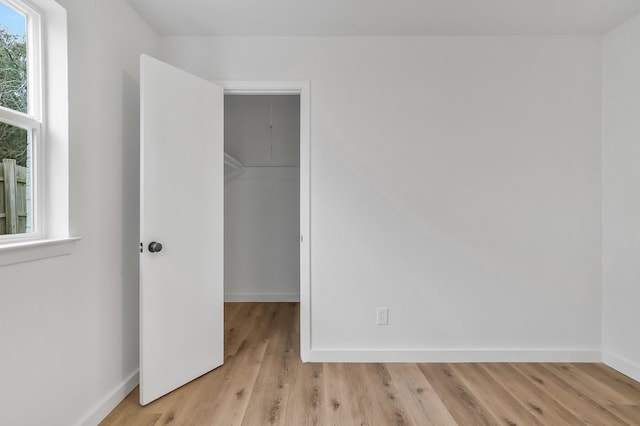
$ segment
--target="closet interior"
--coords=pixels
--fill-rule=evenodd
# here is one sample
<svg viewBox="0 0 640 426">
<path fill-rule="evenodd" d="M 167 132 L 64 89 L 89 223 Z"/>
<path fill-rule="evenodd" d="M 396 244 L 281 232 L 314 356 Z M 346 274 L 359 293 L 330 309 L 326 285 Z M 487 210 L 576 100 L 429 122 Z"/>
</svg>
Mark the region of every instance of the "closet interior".
<svg viewBox="0 0 640 426">
<path fill-rule="evenodd" d="M 299 167 L 300 145 L 300 95 L 225 95 L 224 147 L 225 151 L 224 240 L 224 281 L 226 301 L 299 301 L 300 253 L 300 171 Z"/>
</svg>

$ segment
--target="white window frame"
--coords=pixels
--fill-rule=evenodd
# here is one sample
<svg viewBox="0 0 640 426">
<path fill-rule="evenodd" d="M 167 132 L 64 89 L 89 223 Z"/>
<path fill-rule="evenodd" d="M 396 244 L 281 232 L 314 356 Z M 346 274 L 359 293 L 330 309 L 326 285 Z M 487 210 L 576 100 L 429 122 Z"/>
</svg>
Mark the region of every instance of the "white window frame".
<svg viewBox="0 0 640 426">
<path fill-rule="evenodd" d="M 41 17 L 39 12 L 28 3 L 20 0 L 1 0 L 7 5 L 25 16 L 26 23 L 27 59 L 27 112 L 25 113 L 0 106 L 0 120 L 7 124 L 27 130 L 31 136 L 30 170 L 31 190 L 31 204 L 28 208 L 32 214 L 31 220 L 32 228 L 29 233 L 0 235 L 0 243 L 4 243 L 40 239 L 43 235 L 41 204 L 39 200 L 39 195 L 41 170 L 40 151 L 43 144 L 42 137 L 43 124 L 42 119 L 42 77 L 41 59 L 42 55 L 41 44 Z"/>
<path fill-rule="evenodd" d="M 68 202 L 69 198 L 68 121 L 68 84 L 67 29 L 66 10 L 55 0 L 2 0 L 7 4 L 27 16 L 28 70 L 29 74 L 28 101 L 28 110 L 26 114 L 0 107 L 0 117 L 4 122 L 32 131 L 31 152 L 33 232 L 0 236 L 0 266 L 68 254 L 78 238 L 69 236 L 69 219 Z"/>
</svg>

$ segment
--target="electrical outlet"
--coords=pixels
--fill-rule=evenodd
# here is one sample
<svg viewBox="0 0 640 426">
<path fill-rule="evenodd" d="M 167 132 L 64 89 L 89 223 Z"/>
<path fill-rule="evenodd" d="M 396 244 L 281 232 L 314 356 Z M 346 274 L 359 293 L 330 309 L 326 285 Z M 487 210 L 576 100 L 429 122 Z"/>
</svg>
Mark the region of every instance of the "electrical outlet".
<svg viewBox="0 0 640 426">
<path fill-rule="evenodd" d="M 376 324 L 379 325 L 388 325 L 388 321 L 389 311 L 388 307 L 377 307 L 376 314 Z"/>
</svg>

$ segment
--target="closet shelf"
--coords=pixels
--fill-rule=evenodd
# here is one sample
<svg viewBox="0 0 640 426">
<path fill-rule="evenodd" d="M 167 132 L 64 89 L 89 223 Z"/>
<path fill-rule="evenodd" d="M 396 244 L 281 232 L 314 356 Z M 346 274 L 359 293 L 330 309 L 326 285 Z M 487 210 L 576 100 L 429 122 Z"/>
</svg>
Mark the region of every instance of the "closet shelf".
<svg viewBox="0 0 640 426">
<path fill-rule="evenodd" d="M 244 165 L 238 160 L 225 152 L 224 155 L 224 175 L 225 179 L 231 179 L 238 176 L 243 173 Z"/>
</svg>

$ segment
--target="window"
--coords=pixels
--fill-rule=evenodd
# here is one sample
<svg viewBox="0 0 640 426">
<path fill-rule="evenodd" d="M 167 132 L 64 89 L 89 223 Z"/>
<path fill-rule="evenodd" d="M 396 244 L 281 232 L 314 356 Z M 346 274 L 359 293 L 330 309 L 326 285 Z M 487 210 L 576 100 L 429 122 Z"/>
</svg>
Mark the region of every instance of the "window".
<svg viewBox="0 0 640 426">
<path fill-rule="evenodd" d="M 40 69 L 40 17 L 36 11 L 21 1 L 9 0 L 0 0 L 0 241 L 20 237 L 42 236 L 42 226 L 39 215 L 39 158 L 42 129 Z"/>
<path fill-rule="evenodd" d="M 0 72 L 0 83 L 6 91 L 0 92 L 0 148 L 0 165 L 8 164 L 9 174 L 18 174 L 11 183 L 0 179 L 0 266 L 68 254 L 78 238 L 69 237 L 69 162 L 67 20 L 66 10 L 55 0 L 0 0 L 0 27 L 3 44 L 0 48 Z M 15 211 L 9 219 L 8 234 L 6 206 L 9 202 Z M 1 139 L 3 133 L 8 139 Z"/>
</svg>

